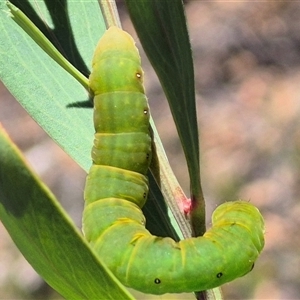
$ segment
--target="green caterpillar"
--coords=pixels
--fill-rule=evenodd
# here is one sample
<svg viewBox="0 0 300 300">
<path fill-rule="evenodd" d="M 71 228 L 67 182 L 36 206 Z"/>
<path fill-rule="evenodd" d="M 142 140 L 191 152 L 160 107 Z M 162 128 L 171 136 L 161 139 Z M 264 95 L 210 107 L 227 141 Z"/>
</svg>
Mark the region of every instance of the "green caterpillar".
<svg viewBox="0 0 300 300">
<path fill-rule="evenodd" d="M 85 196 L 85 206 L 83 218 L 83 230 L 88 241 L 94 250 L 124 285 L 146 293 L 156 294 L 201 291 L 216 287 L 249 273 L 264 245 L 264 221 L 257 208 L 245 201 L 228 202 L 221 205 L 214 211 L 212 218 L 212 228 L 205 233 L 203 237 L 186 239 L 177 243 L 170 238 L 163 238 L 151 235 L 145 228 L 145 219 L 141 210 L 147 198 L 148 188 L 148 181 L 145 175 L 151 161 L 151 138 L 149 132 L 149 109 L 143 86 L 143 72 L 138 51 L 131 36 L 116 27 L 111 27 L 104 35 L 97 46 L 92 64 L 93 69 L 90 78 L 90 87 L 94 94 L 94 120 L 96 132 L 92 152 L 93 163 L 86 181 Z"/>
</svg>

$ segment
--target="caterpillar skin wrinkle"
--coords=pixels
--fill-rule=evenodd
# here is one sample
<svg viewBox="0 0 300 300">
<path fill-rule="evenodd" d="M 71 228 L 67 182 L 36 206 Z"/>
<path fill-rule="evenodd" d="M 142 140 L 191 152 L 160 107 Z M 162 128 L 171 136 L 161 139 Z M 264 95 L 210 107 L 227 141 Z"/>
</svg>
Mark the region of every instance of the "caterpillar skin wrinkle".
<svg viewBox="0 0 300 300">
<path fill-rule="evenodd" d="M 146 175 L 151 159 L 151 138 L 149 132 L 149 108 L 143 85 L 143 75 L 139 53 L 131 36 L 117 27 L 110 27 L 103 36 L 97 45 L 92 64 L 92 72 L 90 78 L 90 88 L 94 94 L 94 111 L 95 137 L 92 152 L 93 163 L 86 181 L 85 196 L 85 207 L 83 215 L 83 229 L 86 239 L 100 258 L 123 284 L 145 293 L 157 294 L 202 291 L 216 287 L 249 273 L 264 246 L 264 220 L 256 207 L 249 203 L 241 200 L 222 204 L 214 212 L 212 218 L 212 227 L 201 237 L 191 238 L 177 242 L 171 239 L 154 236 L 145 228 L 145 219 L 141 210 L 147 198 L 148 190 L 148 181 Z"/>
</svg>

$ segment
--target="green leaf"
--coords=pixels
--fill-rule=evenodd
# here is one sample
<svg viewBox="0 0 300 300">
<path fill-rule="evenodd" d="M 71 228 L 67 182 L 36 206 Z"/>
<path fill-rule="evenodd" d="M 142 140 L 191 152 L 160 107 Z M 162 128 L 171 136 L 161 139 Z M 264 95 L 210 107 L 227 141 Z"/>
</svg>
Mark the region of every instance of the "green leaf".
<svg viewBox="0 0 300 300">
<path fill-rule="evenodd" d="M 28 112 L 59 145 L 87 171 L 91 163 L 90 150 L 92 146 L 93 136 L 92 110 L 87 109 L 81 104 L 89 101 L 88 94 L 84 88 L 78 84 L 76 80 L 51 59 L 8 15 L 8 9 L 5 5 L 5 1 L 1 0 L 0 5 L 0 28 L 1 32 L 0 43 L 0 50 L 1 80 L 13 95 Z M 86 66 L 90 64 L 95 46 L 99 38 L 105 30 L 103 20 L 99 18 L 101 14 L 97 0 L 87 1 L 68 1 L 68 10 L 56 8 L 52 10 L 50 26 L 52 22 L 58 26 L 48 30 L 48 34 L 57 41 L 57 44 L 70 60 L 76 62 L 83 73 L 88 74 Z M 42 2 L 31 1 L 43 13 L 43 17 L 47 17 L 46 10 Z M 68 38 L 66 38 L 67 33 L 59 28 L 67 28 L 72 24 L 73 30 Z M 95 22 L 94 26 L 88 26 L 90 18 Z M 62 5 L 62 1 L 52 1 Z M 85 59 L 77 59 L 79 54 Z"/>
<path fill-rule="evenodd" d="M 169 102 L 170 107 L 185 154 L 187 161 L 191 184 L 191 200 L 194 201 L 191 216 L 193 229 L 196 236 L 201 235 L 205 232 L 205 205 L 200 180 L 199 149 L 198 131 L 195 102 L 194 79 L 193 62 L 183 5 L 181 0 L 165 1 L 157 0 L 145 1 L 125 0 L 133 23 L 146 53 L 158 76 Z"/>
<path fill-rule="evenodd" d="M 67 299 L 134 299 L 107 268 L 100 263 L 73 223 L 66 214 L 53 195 L 29 168 L 17 148 L 9 139 L 5 132 L 0 128 L 0 218 L 15 243 L 29 262 L 42 277 L 57 291 Z M 18 188 L 14 187 L 18 182 Z"/>
</svg>

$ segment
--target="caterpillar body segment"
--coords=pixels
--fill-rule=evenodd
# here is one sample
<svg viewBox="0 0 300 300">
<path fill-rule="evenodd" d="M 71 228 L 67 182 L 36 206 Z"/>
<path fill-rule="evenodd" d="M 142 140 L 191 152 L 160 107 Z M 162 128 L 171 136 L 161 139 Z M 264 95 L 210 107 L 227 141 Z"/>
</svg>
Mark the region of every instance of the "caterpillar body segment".
<svg viewBox="0 0 300 300">
<path fill-rule="evenodd" d="M 250 272 L 264 245 L 264 220 L 256 207 L 249 203 L 241 200 L 222 204 L 214 212 L 212 218 L 212 227 L 202 237 L 186 239 L 177 243 L 173 239 L 154 236 L 145 228 L 145 219 L 141 210 L 147 198 L 148 190 L 147 172 L 151 158 L 151 139 L 149 131 L 149 109 L 143 86 L 143 76 L 139 53 L 130 35 L 115 27 L 111 27 L 104 35 L 97 46 L 92 64 L 93 68 L 90 78 L 90 87 L 95 96 L 94 101 L 94 120 L 96 133 L 92 153 L 93 164 L 87 178 L 85 192 L 85 207 L 83 217 L 83 228 L 86 238 L 95 251 L 121 282 L 125 285 L 146 293 L 158 294 L 200 291 L 213 288 L 235 279 Z"/>
</svg>

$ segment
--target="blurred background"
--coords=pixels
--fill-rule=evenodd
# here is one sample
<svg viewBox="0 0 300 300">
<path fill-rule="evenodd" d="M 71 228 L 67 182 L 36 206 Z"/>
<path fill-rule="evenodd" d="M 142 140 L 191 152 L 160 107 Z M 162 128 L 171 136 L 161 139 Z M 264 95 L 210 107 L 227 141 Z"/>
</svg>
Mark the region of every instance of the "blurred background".
<svg viewBox="0 0 300 300">
<path fill-rule="evenodd" d="M 225 299 L 299 299 L 300 291 L 300 239 L 298 233 L 300 222 L 300 83 L 300 2 L 219 2 L 197 1 L 185 1 L 186 12 L 194 58 L 198 121 L 200 136 L 202 184 L 207 204 L 207 223 L 209 227 L 211 213 L 215 206 L 225 201 L 241 198 L 249 201 L 259 207 L 266 220 L 266 246 L 253 271 L 246 276 L 222 287 Z M 82 197 L 86 175 L 43 131 L 25 112 L 4 87 L 0 83 L 0 120 L 12 138 L 22 150 L 33 167 L 55 194 L 80 227 L 83 202 Z M 15 247 L 5 229 L 0 222 L 0 299 L 60 299 L 58 295 L 35 273 Z M 141 52 L 148 96 L 152 114 L 168 155 L 171 165 L 183 188 L 188 195 L 189 180 L 185 161 L 172 118 L 166 101 L 156 76 L 143 53 Z M 122 1 L 118 2 L 124 29 L 136 37 Z M 167 299 L 193 299 L 192 295 L 170 295 Z M 151 296 L 137 296 L 141 299 L 152 299 Z"/>
</svg>

